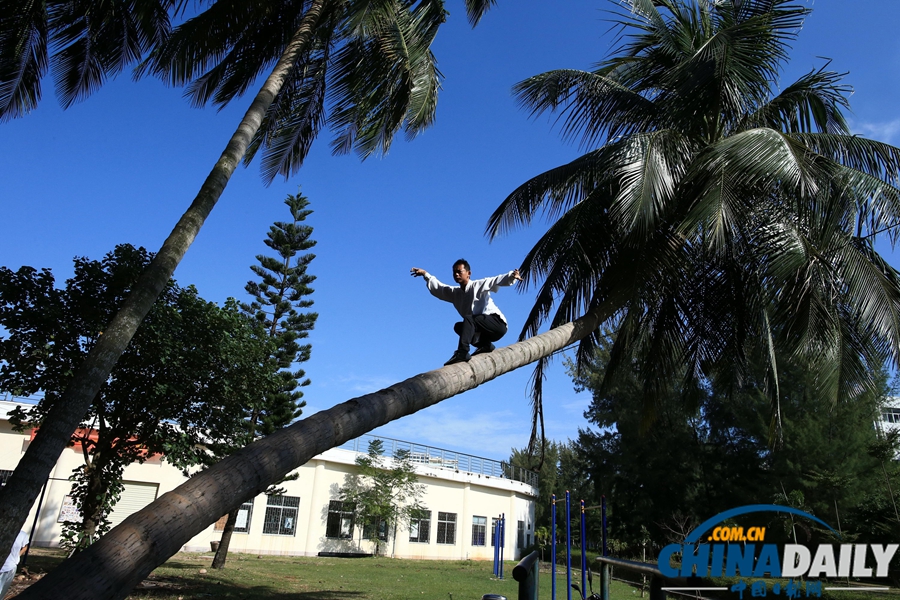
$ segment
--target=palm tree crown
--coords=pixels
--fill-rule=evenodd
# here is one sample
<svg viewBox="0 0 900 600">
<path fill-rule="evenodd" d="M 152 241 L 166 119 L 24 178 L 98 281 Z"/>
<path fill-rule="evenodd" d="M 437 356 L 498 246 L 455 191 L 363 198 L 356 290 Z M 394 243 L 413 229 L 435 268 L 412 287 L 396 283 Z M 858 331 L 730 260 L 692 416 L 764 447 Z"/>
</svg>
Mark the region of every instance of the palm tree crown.
<svg viewBox="0 0 900 600">
<path fill-rule="evenodd" d="M 534 113 L 557 112 L 564 138 L 578 140 L 590 151 L 571 162 L 534 177 L 515 190 L 491 216 L 487 231 L 491 237 L 530 223 L 541 213 L 553 222 L 522 263 L 531 283 L 542 283 L 522 335 L 534 334 L 548 318 L 555 327 L 588 310 L 599 311 L 606 326 L 618 330 L 607 377 L 634 360 L 640 364 L 649 403 L 674 380 L 690 391 L 714 378 L 738 386 L 762 357 L 773 398 L 777 399 L 777 361 L 798 358 L 815 370 L 819 392 L 835 400 L 851 397 L 871 384 L 871 376 L 888 356 L 900 357 L 900 277 L 874 249 L 875 235 L 887 231 L 893 236 L 900 217 L 900 149 L 852 134 L 843 116 L 849 89 L 826 65 L 778 91 L 775 85 L 808 9 L 785 0 L 631 0 L 629 13 L 615 16 L 623 37 L 617 51 L 593 71 L 557 70 L 529 78 L 514 87 L 519 102 Z M 600 329 L 579 347 L 583 358 L 599 338 Z"/>
<path fill-rule="evenodd" d="M 339 154 L 355 150 L 361 157 L 386 153 L 395 134 L 401 130 L 412 138 L 433 123 L 441 75 L 430 47 L 447 14 L 443 0 L 326 0 L 315 31 L 272 103 L 244 159 L 245 165 L 263 148 L 262 175 L 268 183 L 278 174 L 287 178 L 301 166 L 314 139 L 326 124 L 333 132 L 332 149 Z M 308 1 L 267 0 L 248 4 L 231 0 L 219 0 L 203 13 L 176 28 L 170 38 L 145 63 L 139 72 L 151 71 L 174 85 L 188 85 L 186 94 L 196 106 L 212 103 L 222 107 L 246 91 L 259 75 L 268 71 L 281 55 L 312 3 Z M 494 0 L 468 0 L 466 4 L 470 22 L 475 25 Z"/>
</svg>

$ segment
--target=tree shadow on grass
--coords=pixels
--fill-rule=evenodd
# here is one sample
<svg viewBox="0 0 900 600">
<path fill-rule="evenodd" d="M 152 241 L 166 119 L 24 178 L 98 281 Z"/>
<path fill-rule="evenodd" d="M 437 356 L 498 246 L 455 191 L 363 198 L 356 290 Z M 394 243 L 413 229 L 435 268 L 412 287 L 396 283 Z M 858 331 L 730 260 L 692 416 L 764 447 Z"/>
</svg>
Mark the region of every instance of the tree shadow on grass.
<svg viewBox="0 0 900 600">
<path fill-rule="evenodd" d="M 350 600 L 367 597 L 364 592 L 348 590 L 284 591 L 278 590 L 270 586 L 261 585 L 253 586 L 240 586 L 220 584 L 201 584 L 189 583 L 183 586 L 171 585 L 161 585 L 155 588 L 140 586 L 127 597 L 131 600 L 142 600 L 165 599 L 185 597 L 210 597 L 218 599 L 263 600 Z"/>
</svg>

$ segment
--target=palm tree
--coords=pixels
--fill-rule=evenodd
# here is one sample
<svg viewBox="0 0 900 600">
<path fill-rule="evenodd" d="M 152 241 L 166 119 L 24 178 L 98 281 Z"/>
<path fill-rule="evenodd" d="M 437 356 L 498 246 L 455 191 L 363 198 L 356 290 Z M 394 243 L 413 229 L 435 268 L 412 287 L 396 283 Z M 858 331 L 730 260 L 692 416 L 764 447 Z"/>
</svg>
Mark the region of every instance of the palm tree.
<svg viewBox="0 0 900 600">
<path fill-rule="evenodd" d="M 166 76 L 173 83 L 191 82 L 188 92 L 197 104 L 210 100 L 223 105 L 242 93 L 274 63 L 258 93 L 196 196 L 79 369 L 0 493 L 0 553 L 8 549 L 71 434 L 209 215 L 239 162 L 251 159 L 259 147 L 267 148 L 262 167 L 267 180 L 279 172 L 286 176 L 300 166 L 322 124 L 328 121 L 336 131 L 335 151 L 356 151 L 363 157 L 387 150 L 394 135 L 401 129 L 411 138 L 433 121 L 440 78 L 430 46 L 445 15 L 443 0 L 308 0 L 255 2 L 251 3 L 220 0 L 203 13 L 176 29 L 165 43 L 157 47 L 141 69 Z M 0 22 L 0 47 L 20 44 L 41 21 L 37 12 L 25 26 L 16 21 Z M 466 0 L 470 22 L 475 25 L 494 0 Z M 326 81 L 333 110 L 326 116 Z M 97 37 L 116 32 L 98 27 Z M 22 74 L 35 74 L 36 68 L 20 69 Z M 91 12 L 77 23 L 91 21 Z M 60 6 L 82 5 L 71 0 Z"/>
<path fill-rule="evenodd" d="M 873 235 L 896 224 L 898 191 L 892 184 L 900 170 L 900 149 L 850 135 L 839 110 L 847 104 L 837 75 L 817 70 L 770 98 L 770 86 L 806 11 L 785 2 L 721 1 L 693 6 L 677 0 L 654 3 L 634 0 L 632 15 L 622 16 L 622 25 L 637 30 L 618 54 L 594 73 L 558 71 L 525 81 L 517 89 L 522 102 L 538 111 L 561 108 L 568 113 L 564 132 L 605 144 L 572 163 L 538 176 L 516 190 L 496 212 L 489 226 L 492 235 L 529 222 L 542 208 L 558 218 L 525 261 L 532 282 L 546 277 L 525 332 L 535 332 L 556 308 L 551 322 L 554 326 L 584 312 L 584 316 L 490 354 L 424 374 L 315 414 L 252 444 L 133 515 L 82 554 L 66 562 L 25 592 L 22 598 L 53 598 L 63 594 L 86 598 L 119 598 L 199 531 L 313 456 L 395 419 L 417 411 L 596 334 L 601 323 L 618 324 L 617 361 L 659 358 L 647 368 L 663 374 L 674 365 L 686 363 L 693 378 L 727 375 L 727 359 L 733 357 L 738 375 L 751 352 L 817 354 L 824 389 L 841 390 L 866 382 L 859 368 L 887 353 L 897 354 L 898 276 L 872 249 Z"/>
<path fill-rule="evenodd" d="M 485 355 L 476 356 L 469 363 L 460 363 L 418 375 L 383 390 L 353 399 L 305 418 L 239 450 L 127 518 L 83 552 L 65 561 L 18 597 L 24 599 L 57 599 L 63 593 L 73 600 L 100 600 L 125 598 L 130 590 L 198 533 L 245 501 L 257 496 L 286 474 L 319 454 L 391 421 L 416 412 L 536 360 L 572 343 L 597 328 L 597 320 L 589 316 Z"/>
<path fill-rule="evenodd" d="M 630 14 L 616 14 L 615 23 L 626 34 L 616 52 L 593 71 L 557 70 L 529 78 L 514 88 L 520 104 L 534 113 L 556 112 L 565 138 L 579 140 L 589 151 L 577 159 L 532 178 L 513 192 L 492 215 L 487 228 L 491 238 L 546 215 L 553 222 L 525 259 L 521 271 L 541 287 L 521 336 L 535 333 L 547 320 L 552 327 L 588 310 L 597 313 L 604 326 L 618 330 L 605 380 L 634 363 L 642 374 L 649 419 L 655 399 L 678 380 L 688 402 L 694 390 L 712 380 L 737 388 L 750 373 L 754 358 L 765 357 L 767 387 L 773 402 L 773 429 L 778 429 L 778 361 L 798 359 L 812 366 L 819 393 L 832 400 L 849 399 L 874 385 L 873 376 L 887 357 L 900 357 L 900 276 L 874 249 L 875 235 L 888 231 L 894 240 L 900 219 L 900 149 L 851 134 L 843 115 L 849 89 L 827 66 L 808 73 L 779 91 L 775 87 L 792 41 L 809 10 L 785 0 L 632 0 Z M 545 359 L 539 363 L 535 379 L 533 441 L 541 422 L 540 381 Z M 600 330 L 579 345 L 579 359 L 590 356 Z"/>
</svg>

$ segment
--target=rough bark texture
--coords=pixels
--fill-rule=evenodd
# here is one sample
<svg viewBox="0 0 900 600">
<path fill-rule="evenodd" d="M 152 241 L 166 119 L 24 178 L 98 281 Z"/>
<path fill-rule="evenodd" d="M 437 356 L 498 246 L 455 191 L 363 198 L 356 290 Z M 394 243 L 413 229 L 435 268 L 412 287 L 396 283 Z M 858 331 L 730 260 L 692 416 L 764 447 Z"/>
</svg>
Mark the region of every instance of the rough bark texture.
<svg viewBox="0 0 900 600">
<path fill-rule="evenodd" d="M 59 598 L 93 600 L 123 598 L 154 569 L 180 550 L 184 544 L 219 518 L 264 491 L 271 484 L 317 455 L 386 423 L 418 411 L 544 357 L 583 338 L 596 328 L 606 315 L 597 308 L 580 319 L 529 339 L 458 364 L 421 374 L 383 390 L 353 399 L 311 416 L 245 447 L 129 517 L 86 551 L 66 561 L 22 594 L 19 598 L 55 600 Z"/>
<path fill-rule="evenodd" d="M 224 190 L 236 167 L 242 159 L 250 142 L 296 59 L 318 23 L 325 0 L 318 0 L 308 10 L 292 41 L 265 82 L 188 210 L 184 213 L 119 311 L 77 371 L 62 397 L 51 410 L 5 486 L 0 489 L 0 557 L 8 554 L 16 535 L 20 531 L 37 496 L 64 448 L 101 387 L 146 315 L 177 267 Z"/>
</svg>

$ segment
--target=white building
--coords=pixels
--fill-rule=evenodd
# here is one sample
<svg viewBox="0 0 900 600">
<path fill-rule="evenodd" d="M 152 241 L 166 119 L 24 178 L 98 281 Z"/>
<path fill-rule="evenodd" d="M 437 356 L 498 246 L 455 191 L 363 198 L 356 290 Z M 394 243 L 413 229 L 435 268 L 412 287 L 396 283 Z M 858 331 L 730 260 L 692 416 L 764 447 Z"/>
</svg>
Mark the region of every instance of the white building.
<svg viewBox="0 0 900 600">
<path fill-rule="evenodd" d="M 896 430 L 900 430 L 900 397 L 887 397 L 883 406 L 881 407 L 880 420 L 876 421 L 876 428 L 883 433 Z"/>
<path fill-rule="evenodd" d="M 412 523 L 409 527 L 388 533 L 387 553 L 399 558 L 491 560 L 493 556 L 492 524 L 502 514 L 506 517 L 505 559 L 519 558 L 522 549 L 533 542 L 534 503 L 538 493 L 536 475 L 494 460 L 383 438 L 386 457 L 401 448 L 412 453 L 420 483 L 426 487 L 422 502 L 429 512 L 428 517 Z M 362 538 L 364 534 L 338 499 L 338 490 L 345 482 L 345 477 L 356 472 L 355 458 L 367 449 L 370 436 L 364 436 L 341 447 L 327 451 L 297 469 L 298 479 L 280 484 L 287 491 L 281 496 L 260 495 L 243 505 L 230 547 L 232 551 L 258 554 L 311 555 L 322 553 L 373 552 L 374 542 Z M 66 449 L 53 469 L 42 497 L 32 508 L 25 530 L 32 533 L 34 546 L 58 546 L 63 520 L 76 520 L 68 495 L 72 486 L 68 475 L 83 462 L 80 449 Z M 142 464 L 130 464 L 124 472 L 125 489 L 111 516 L 114 525 L 186 480 L 180 471 L 156 456 Z M 17 403 L 0 401 L 0 480 L 6 481 L 33 437 L 33 432 L 13 432 L 7 416 Z M 224 518 L 189 541 L 183 551 L 208 551 L 221 534 Z"/>
</svg>

